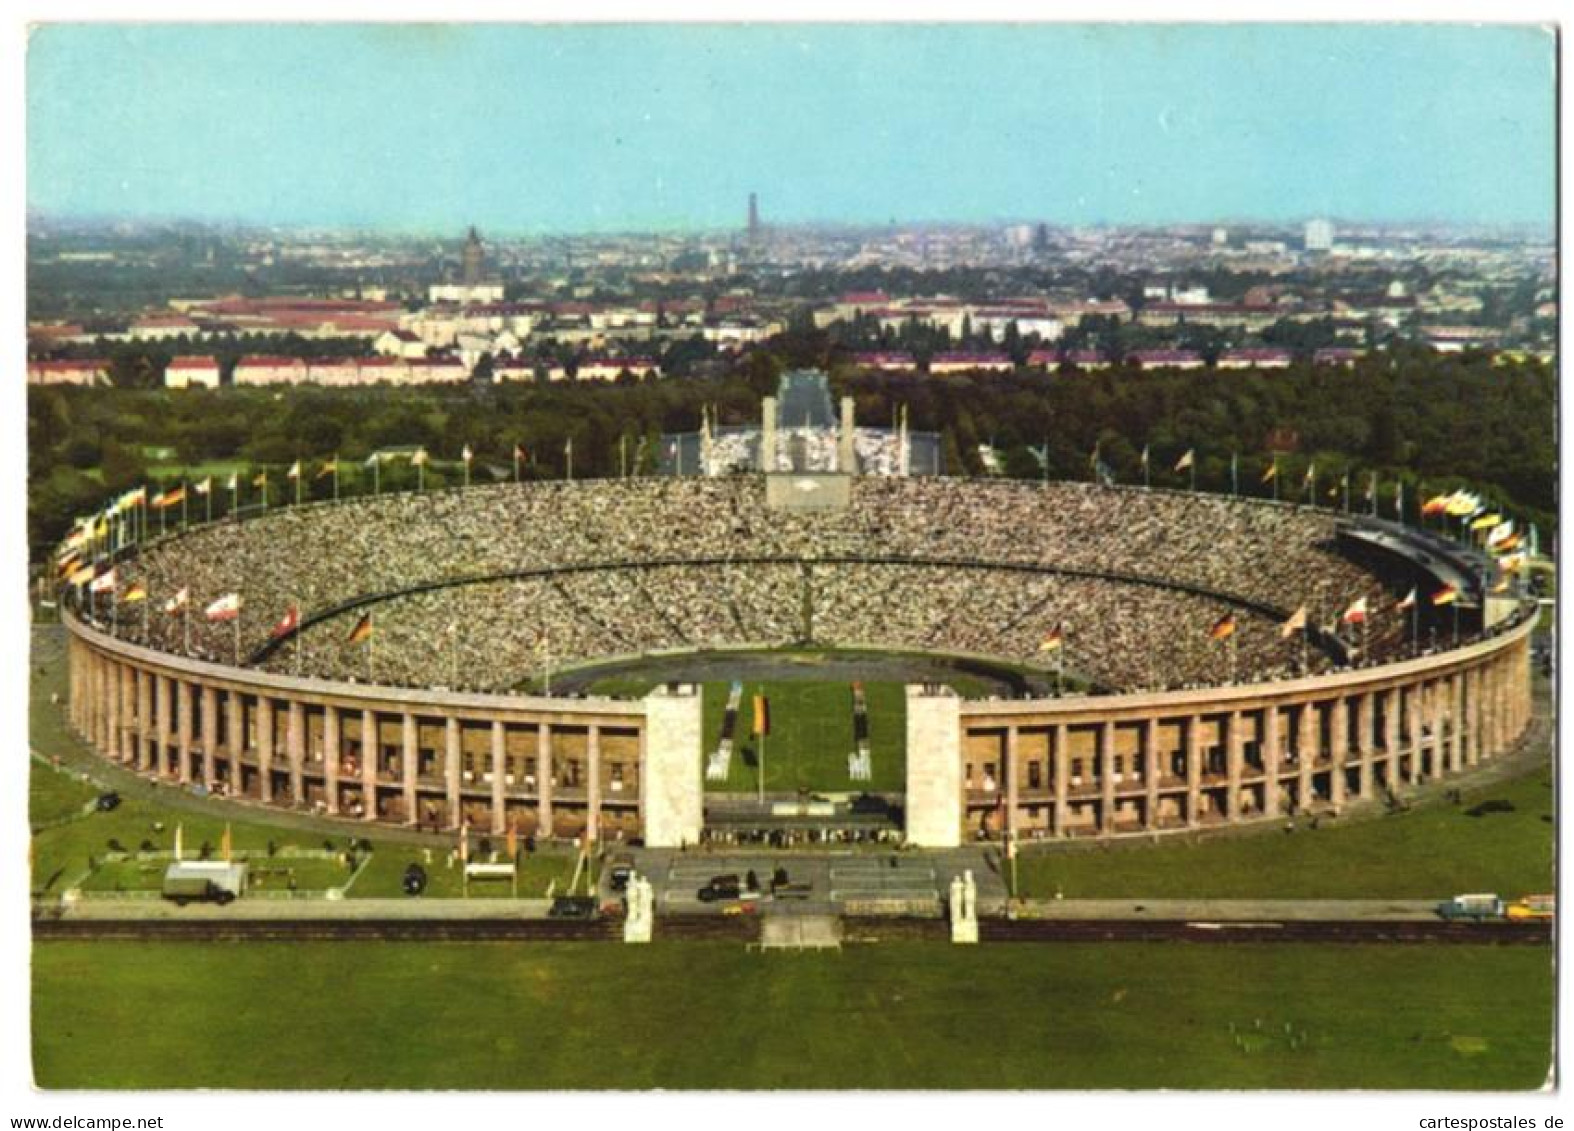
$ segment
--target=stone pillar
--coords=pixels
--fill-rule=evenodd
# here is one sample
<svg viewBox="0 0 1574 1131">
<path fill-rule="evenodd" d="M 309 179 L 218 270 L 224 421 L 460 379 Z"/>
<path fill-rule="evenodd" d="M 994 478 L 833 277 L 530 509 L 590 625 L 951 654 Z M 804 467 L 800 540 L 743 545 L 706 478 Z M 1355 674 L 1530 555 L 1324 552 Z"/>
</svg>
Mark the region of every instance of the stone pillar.
<svg viewBox="0 0 1574 1131">
<path fill-rule="evenodd" d="M 418 737 L 416 717 L 407 711 L 402 714 L 402 757 L 401 761 L 402 793 L 405 810 L 405 824 L 414 826 L 419 820 L 417 783 L 418 763 Z"/>
<path fill-rule="evenodd" d="M 1019 731 L 1015 724 L 1007 726 L 1006 743 L 1003 771 L 1006 791 L 1006 818 L 1005 827 L 1007 834 L 1014 839 L 1018 831 L 1019 765 Z"/>
<path fill-rule="evenodd" d="M 680 685 L 676 689 L 658 688 L 646 697 L 640 768 L 640 790 L 645 841 L 652 847 L 678 847 L 699 842 L 703 828 L 703 783 L 702 774 L 703 736 L 701 695 L 698 685 Z"/>
<path fill-rule="evenodd" d="M 243 790 L 243 773 L 242 762 L 246 749 L 245 712 L 245 701 L 242 692 L 230 689 L 226 694 L 227 749 L 231 791 L 234 796 L 241 797 Z"/>
<path fill-rule="evenodd" d="M 1263 721 L 1263 812 L 1266 817 L 1277 817 L 1281 811 L 1280 800 L 1280 779 L 1282 752 L 1281 719 L 1279 706 L 1270 704 L 1264 708 Z"/>
<path fill-rule="evenodd" d="M 108 758 L 118 758 L 121 729 L 120 707 L 121 703 L 119 664 L 111 664 L 106 674 L 104 693 L 106 723 L 106 741 L 101 750 L 102 755 Z"/>
<path fill-rule="evenodd" d="M 152 742 L 152 681 L 154 677 L 144 670 L 139 669 L 135 672 L 137 701 L 136 720 L 137 752 L 136 757 L 136 765 L 139 770 L 146 771 L 152 766 L 151 746 Z"/>
<path fill-rule="evenodd" d="M 1099 830 L 1101 834 L 1108 835 L 1115 831 L 1114 725 L 1107 720 L 1098 725 L 1098 758 L 1101 793 Z"/>
<path fill-rule="evenodd" d="M 551 837 L 554 833 L 553 798 L 554 755 L 551 728 L 547 722 L 540 722 L 537 727 L 538 815 L 538 829 L 541 836 Z"/>
<path fill-rule="evenodd" d="M 1145 827 L 1151 830 L 1157 829 L 1158 823 L 1160 764 L 1158 748 L 1158 718 L 1150 717 L 1142 721 L 1141 738 L 1144 783 L 1146 788 L 1144 808 Z"/>
<path fill-rule="evenodd" d="M 775 397 L 762 398 L 762 425 L 760 454 L 762 470 L 768 473 L 776 471 L 777 443 L 777 402 Z"/>
<path fill-rule="evenodd" d="M 377 819 L 378 771 L 381 744 L 378 719 L 374 711 L 364 708 L 361 713 L 361 766 L 364 807 L 363 820 L 372 821 Z"/>
<path fill-rule="evenodd" d="M 172 717 L 172 692 L 171 679 L 161 675 L 155 677 L 155 699 L 156 697 L 154 756 L 155 771 L 160 777 L 165 776 L 169 773 L 168 742 L 173 728 Z"/>
<path fill-rule="evenodd" d="M 330 704 L 324 706 L 323 741 L 324 779 L 326 812 L 330 815 L 337 815 L 339 811 L 339 799 L 342 746 L 339 708 Z"/>
<path fill-rule="evenodd" d="M 218 690 L 210 685 L 204 685 L 201 694 L 202 782 L 210 792 L 217 783 L 217 752 L 219 743 Z"/>
<path fill-rule="evenodd" d="M 1358 794 L 1361 799 L 1371 799 L 1374 792 L 1374 693 L 1369 691 L 1362 693 L 1356 700 L 1357 755 L 1359 759 L 1358 782 Z"/>
<path fill-rule="evenodd" d="M 1410 685 L 1405 692 L 1409 751 L 1410 756 L 1408 780 L 1413 783 L 1422 781 L 1424 777 L 1424 764 L 1422 734 L 1422 699 L 1424 692 L 1424 684 L 1419 681 Z"/>
<path fill-rule="evenodd" d="M 193 709 L 194 688 L 186 680 L 176 680 L 174 687 L 177 697 L 177 780 L 184 786 L 192 781 Z"/>
<path fill-rule="evenodd" d="M 1309 811 L 1314 799 L 1313 771 L 1317 750 L 1317 704 L 1311 700 L 1301 705 L 1299 714 L 1297 744 L 1298 806 L 1301 811 Z"/>
<path fill-rule="evenodd" d="M 120 709 L 121 726 L 116 754 L 117 759 L 123 764 L 130 765 L 135 764 L 136 730 L 136 718 L 135 671 L 130 666 L 122 665 L 119 675 L 121 704 Z"/>
<path fill-rule="evenodd" d="M 272 701 L 265 695 L 257 697 L 255 720 L 257 739 L 257 762 L 260 784 L 260 799 L 265 802 L 271 802 L 273 798 L 272 787 L 272 772 L 274 748 L 274 709 Z"/>
<path fill-rule="evenodd" d="M 1472 668 L 1465 673 L 1465 722 L 1464 726 L 1465 760 L 1467 767 L 1474 767 L 1479 763 L 1481 754 L 1481 682 L 1479 668 Z"/>
<path fill-rule="evenodd" d="M 957 847 L 961 842 L 965 810 L 962 774 L 960 700 L 952 691 L 941 687 L 929 692 L 921 685 L 907 685 L 906 837 L 909 844 L 920 847 Z"/>
<path fill-rule="evenodd" d="M 461 725 L 458 717 L 448 716 L 445 721 L 445 745 L 444 766 L 447 813 L 446 827 L 457 830 L 460 824 L 461 804 L 461 774 L 462 768 Z"/>
<path fill-rule="evenodd" d="M 1462 673 L 1456 673 L 1447 682 L 1449 706 L 1448 751 L 1448 766 L 1451 773 L 1459 773 L 1463 768 L 1464 720 L 1464 677 Z"/>
<path fill-rule="evenodd" d="M 1384 692 L 1384 744 L 1386 767 L 1386 784 L 1390 790 L 1397 790 L 1400 776 L 1400 717 L 1402 709 L 1402 691 L 1398 688 L 1391 688 Z"/>
<path fill-rule="evenodd" d="M 1243 737 L 1244 721 L 1241 711 L 1235 710 L 1227 716 L 1226 759 L 1226 811 L 1228 821 L 1235 822 L 1241 817 L 1241 782 L 1243 774 L 1243 762 L 1244 748 Z"/>
<path fill-rule="evenodd" d="M 492 830 L 494 834 L 506 832 L 506 802 L 505 789 L 506 767 L 506 728 L 502 720 L 494 720 L 491 729 L 491 776 Z M 550 828 L 541 830 L 543 835 L 549 835 Z"/>
<path fill-rule="evenodd" d="M 1442 776 L 1446 771 L 1446 758 L 1447 744 L 1445 734 L 1446 709 L 1448 705 L 1450 684 L 1448 680 L 1440 678 L 1431 683 L 1431 743 L 1430 777 L 1434 778 Z"/>
<path fill-rule="evenodd" d="M 838 471 L 845 474 L 857 474 L 855 443 L 855 402 L 851 396 L 843 396 L 840 404 L 841 414 L 838 457 Z"/>
<path fill-rule="evenodd" d="M 306 749 L 306 728 L 304 703 L 292 699 L 288 705 L 286 742 L 289 765 L 289 777 L 291 801 L 297 805 L 304 804 L 306 798 L 304 776 Z"/>
<path fill-rule="evenodd" d="M 1330 735 L 1329 751 L 1330 757 L 1330 801 L 1337 811 L 1344 806 L 1346 789 L 1345 772 L 1348 750 L 1348 705 L 1344 694 L 1337 694 L 1332 702 L 1329 721 Z"/>
<path fill-rule="evenodd" d="M 1187 788 L 1186 816 L 1188 827 L 1194 828 L 1200 826 L 1201 784 L 1202 775 L 1200 731 L 1202 721 L 1200 716 L 1192 715 L 1185 723 L 1185 753 Z"/>
<path fill-rule="evenodd" d="M 1054 813 L 1054 826 L 1056 837 L 1066 837 L 1069 831 L 1069 728 L 1065 723 L 1055 724 L 1053 733 Z"/>
<path fill-rule="evenodd" d="M 588 779 L 586 788 L 587 798 L 587 824 L 588 836 L 591 841 L 599 842 L 601 835 L 602 783 L 602 763 L 600 747 L 600 726 L 593 723 L 589 726 L 587 744 Z"/>
</svg>

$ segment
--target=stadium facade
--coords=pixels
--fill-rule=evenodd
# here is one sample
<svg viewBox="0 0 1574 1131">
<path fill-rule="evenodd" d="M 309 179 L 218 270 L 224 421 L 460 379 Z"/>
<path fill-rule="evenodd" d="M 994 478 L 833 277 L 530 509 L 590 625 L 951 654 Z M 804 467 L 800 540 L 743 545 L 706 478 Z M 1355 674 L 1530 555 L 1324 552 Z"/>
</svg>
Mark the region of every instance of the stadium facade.
<svg viewBox="0 0 1574 1131">
<path fill-rule="evenodd" d="M 909 844 L 937 847 L 1010 834 L 1022 841 L 1167 833 L 1328 811 L 1469 771 L 1510 751 L 1531 720 L 1531 612 L 1481 554 L 1420 531 L 1286 503 L 1085 484 L 969 481 L 840 471 L 806 442 L 779 472 L 491 486 L 313 504 L 204 525 L 117 551 L 61 601 L 69 639 L 71 724 L 104 756 L 149 776 L 221 796 L 366 822 L 681 846 L 707 835 L 702 695 L 694 684 L 668 683 L 639 699 L 520 692 L 567 666 L 731 649 L 852 648 L 984 658 L 1058 677 L 1069 667 L 1088 692 L 971 700 L 935 683 L 907 687 L 902 827 Z M 770 453 L 807 402 L 810 428 L 827 429 L 824 385 L 790 379 L 765 414 L 756 450 Z M 846 409 L 834 443 L 844 457 L 854 433 Z"/>
</svg>

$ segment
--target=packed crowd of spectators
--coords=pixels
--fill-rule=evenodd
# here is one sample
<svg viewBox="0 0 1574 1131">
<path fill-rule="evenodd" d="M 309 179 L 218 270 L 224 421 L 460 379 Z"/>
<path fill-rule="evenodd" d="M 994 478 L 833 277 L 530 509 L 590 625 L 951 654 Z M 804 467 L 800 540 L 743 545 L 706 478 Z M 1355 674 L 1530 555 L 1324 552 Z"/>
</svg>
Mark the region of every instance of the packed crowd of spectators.
<svg viewBox="0 0 1574 1131">
<path fill-rule="evenodd" d="M 1280 619 L 1304 605 L 1314 625 L 1329 626 L 1357 598 L 1368 598 L 1368 621 L 1343 633 L 1369 660 L 1394 653 L 1408 638 L 1408 623 L 1381 581 L 1335 551 L 1332 513 L 1214 496 L 1066 483 L 859 477 L 844 512 L 768 510 L 762 477 L 737 476 L 491 486 L 279 509 L 260 519 L 221 522 L 163 540 L 121 565 L 119 593 L 142 584 L 150 600 L 114 608 L 116 631 L 174 652 L 194 655 L 233 663 L 237 653 L 233 623 L 209 624 L 202 610 L 223 594 L 241 595 L 240 658 L 253 654 L 294 605 L 306 621 L 369 594 L 405 594 L 315 622 L 265 661 L 274 671 L 415 685 L 503 688 L 544 669 L 609 656 L 722 645 L 816 643 L 971 653 L 1056 667 L 1063 659 L 1041 647 L 1052 629 L 1063 631 L 1065 669 L 1109 688 L 1155 688 L 1281 676 L 1329 666 L 1327 654 L 1280 637 Z M 1209 628 L 1233 608 L 1238 630 L 1228 643 L 1210 639 Z M 370 610 L 374 640 L 348 645 L 349 630 Z M 167 613 L 163 605 L 182 588 L 190 594 L 184 611 Z M 100 596 L 97 617 L 107 621 L 110 601 Z"/>
</svg>

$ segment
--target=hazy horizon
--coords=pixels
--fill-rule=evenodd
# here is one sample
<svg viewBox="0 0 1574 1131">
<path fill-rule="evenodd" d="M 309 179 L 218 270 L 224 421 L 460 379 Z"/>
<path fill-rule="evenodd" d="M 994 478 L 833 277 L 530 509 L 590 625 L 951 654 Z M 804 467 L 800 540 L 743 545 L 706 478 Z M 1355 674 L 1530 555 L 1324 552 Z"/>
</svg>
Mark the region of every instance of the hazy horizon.
<svg viewBox="0 0 1574 1131">
<path fill-rule="evenodd" d="M 766 225 L 861 229 L 1048 223 L 1058 227 L 1294 224 L 1317 216 L 1352 225 L 1551 228 L 1555 221 L 1555 37 L 1536 26 L 1390 25 L 52 25 L 34 30 L 28 57 L 28 211 L 63 223 L 164 222 L 445 236 L 472 223 L 498 237 L 706 233 L 741 228 L 749 192 L 758 192 Z"/>
</svg>

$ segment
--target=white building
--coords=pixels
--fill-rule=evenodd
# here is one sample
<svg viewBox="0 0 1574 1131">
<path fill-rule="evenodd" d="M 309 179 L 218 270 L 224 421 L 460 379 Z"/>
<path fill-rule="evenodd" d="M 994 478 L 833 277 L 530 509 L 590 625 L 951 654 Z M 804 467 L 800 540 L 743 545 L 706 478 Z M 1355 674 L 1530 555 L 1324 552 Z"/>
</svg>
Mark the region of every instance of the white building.
<svg viewBox="0 0 1574 1131">
<path fill-rule="evenodd" d="M 435 284 L 429 287 L 428 298 L 430 303 L 453 303 L 464 305 L 499 303 L 504 300 L 505 288 L 501 282 L 491 283 L 455 283 Z"/>
<path fill-rule="evenodd" d="M 186 356 L 173 358 L 165 371 L 165 385 L 169 388 L 187 388 L 195 386 L 218 388 L 220 380 L 220 368 L 215 358 L 207 357 Z"/>
<path fill-rule="evenodd" d="M 1304 235 L 1304 246 L 1307 251 L 1318 252 L 1327 252 L 1332 250 L 1334 239 L 1334 229 L 1330 220 L 1318 218 L 1308 221 L 1305 226 Z"/>
</svg>

